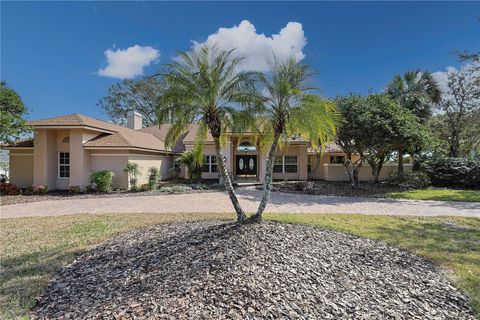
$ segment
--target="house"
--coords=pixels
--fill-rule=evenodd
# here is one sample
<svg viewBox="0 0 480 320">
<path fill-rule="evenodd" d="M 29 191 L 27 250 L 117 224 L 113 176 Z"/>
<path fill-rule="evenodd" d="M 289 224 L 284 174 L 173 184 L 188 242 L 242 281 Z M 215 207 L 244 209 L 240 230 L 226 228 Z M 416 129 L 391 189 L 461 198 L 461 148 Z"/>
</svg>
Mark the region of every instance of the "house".
<svg viewBox="0 0 480 320">
<path fill-rule="evenodd" d="M 89 183 L 90 172 L 109 169 L 115 173 L 113 181 L 114 186 L 125 190 L 130 186 L 124 169 L 128 162 L 138 163 L 141 169 L 141 175 L 138 180 L 139 185 L 148 182 L 148 169 L 152 167 L 160 168 L 162 179 L 169 179 L 175 156 L 182 152 L 193 148 L 198 127 L 193 123 L 181 137 L 173 148 L 166 147 L 164 141 L 170 125 L 155 126 L 143 128 L 141 115 L 135 112 L 128 113 L 126 128 L 79 114 L 68 115 L 29 122 L 34 127 L 34 138 L 21 140 L 8 147 L 10 160 L 10 181 L 20 187 L 43 184 L 47 185 L 50 190 L 56 189 L 63 190 L 73 186 L 86 187 Z M 332 181 L 348 180 L 342 163 L 346 155 L 334 144 L 329 144 L 319 158 L 309 147 L 307 141 L 293 138 L 286 147 L 278 152 L 274 167 L 273 179 L 290 180 L 322 179 Z M 228 169 L 236 182 L 245 180 L 262 182 L 266 165 L 266 158 L 252 140 L 248 133 L 241 136 L 231 133 L 222 149 Z M 202 171 L 202 179 L 218 179 L 218 160 L 216 156 L 212 137 L 208 136 L 204 147 L 205 161 Z M 386 164 L 379 178 L 384 179 L 396 168 L 396 164 Z M 360 172 L 360 180 L 371 180 L 372 176 L 369 167 L 365 165 Z M 407 169 L 412 164 L 406 164 Z"/>
</svg>

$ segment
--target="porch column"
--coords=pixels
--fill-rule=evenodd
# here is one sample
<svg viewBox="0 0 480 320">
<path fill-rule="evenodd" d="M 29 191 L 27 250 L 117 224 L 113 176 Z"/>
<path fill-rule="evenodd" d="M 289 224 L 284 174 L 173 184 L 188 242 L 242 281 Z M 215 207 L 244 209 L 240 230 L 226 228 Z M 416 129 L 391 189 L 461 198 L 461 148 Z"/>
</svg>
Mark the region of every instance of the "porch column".
<svg viewBox="0 0 480 320">
<path fill-rule="evenodd" d="M 233 162 L 234 160 L 232 154 L 232 143 L 229 141 L 225 143 L 226 144 L 222 147 L 221 151 L 225 158 L 225 161 L 227 170 L 233 174 Z"/>
<path fill-rule="evenodd" d="M 83 133 L 81 129 L 70 129 L 70 186 L 79 186 L 82 190 L 88 183 L 88 153 L 86 153 L 83 147 Z"/>
<path fill-rule="evenodd" d="M 299 150 L 298 155 L 298 164 L 297 162 L 298 170 L 298 176 L 299 180 L 307 180 L 308 178 L 308 149 L 306 145 L 300 145 L 298 149 Z"/>
<path fill-rule="evenodd" d="M 38 185 L 42 184 L 47 185 L 50 190 L 56 189 L 57 169 L 57 161 L 58 161 L 56 153 L 56 133 L 54 130 L 38 129 L 34 133 L 34 165 L 33 184 Z"/>
</svg>

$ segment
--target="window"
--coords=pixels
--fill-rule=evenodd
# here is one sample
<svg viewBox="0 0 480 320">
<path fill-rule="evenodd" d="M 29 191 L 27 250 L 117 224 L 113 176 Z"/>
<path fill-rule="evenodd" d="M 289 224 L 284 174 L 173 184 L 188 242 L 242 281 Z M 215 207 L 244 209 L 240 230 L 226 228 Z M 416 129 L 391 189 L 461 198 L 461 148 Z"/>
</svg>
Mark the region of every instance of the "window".
<svg viewBox="0 0 480 320">
<path fill-rule="evenodd" d="M 309 155 L 308 157 L 307 172 L 310 173 L 312 172 L 311 158 Z"/>
<path fill-rule="evenodd" d="M 275 158 L 273 170 L 274 173 L 283 173 L 283 157 L 281 156 L 276 156 Z"/>
<path fill-rule="evenodd" d="M 333 164 L 343 164 L 345 161 L 345 156 L 330 156 L 330 163 Z"/>
<path fill-rule="evenodd" d="M 277 156 L 275 159 L 273 170 L 274 173 L 297 173 L 297 156 Z"/>
<path fill-rule="evenodd" d="M 297 156 L 285 156 L 284 159 L 284 172 L 287 173 L 297 173 Z"/>
<path fill-rule="evenodd" d="M 64 179 L 70 177 L 70 161 L 69 152 L 59 152 L 58 155 L 58 178 Z"/>
<path fill-rule="evenodd" d="M 211 173 L 219 172 L 218 171 L 218 165 L 217 161 L 216 156 L 212 155 L 208 155 L 204 156 L 204 164 L 202 168 L 202 172 Z"/>
</svg>

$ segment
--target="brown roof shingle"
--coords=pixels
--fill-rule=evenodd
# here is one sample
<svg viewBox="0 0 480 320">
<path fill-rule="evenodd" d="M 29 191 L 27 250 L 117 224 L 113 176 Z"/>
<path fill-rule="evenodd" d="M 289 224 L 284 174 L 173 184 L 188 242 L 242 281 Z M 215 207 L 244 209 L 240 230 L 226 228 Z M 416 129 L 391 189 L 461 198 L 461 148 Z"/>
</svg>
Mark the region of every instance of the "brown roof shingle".
<svg viewBox="0 0 480 320">
<path fill-rule="evenodd" d="M 1 147 L 16 148 L 33 148 L 34 146 L 34 139 L 32 138 L 24 138 L 26 139 L 21 139 L 17 140 L 10 144 L 1 145 L 3 146 Z"/>
<path fill-rule="evenodd" d="M 123 127 L 104 121 L 96 119 L 80 114 L 71 114 L 67 115 L 50 118 L 32 121 L 29 124 L 33 126 L 86 126 L 103 130 L 110 131 L 114 132 L 120 130 L 118 129 Z"/>
<path fill-rule="evenodd" d="M 111 148 L 109 147 L 141 148 L 159 151 L 168 151 L 162 140 L 149 133 L 120 126 L 104 121 L 96 119 L 80 114 L 71 114 L 73 115 L 68 115 L 45 119 L 29 122 L 33 126 L 77 126 L 81 127 L 85 126 L 112 132 L 108 133 L 100 134 L 96 137 L 84 143 L 84 147 L 102 147 Z"/>
</svg>

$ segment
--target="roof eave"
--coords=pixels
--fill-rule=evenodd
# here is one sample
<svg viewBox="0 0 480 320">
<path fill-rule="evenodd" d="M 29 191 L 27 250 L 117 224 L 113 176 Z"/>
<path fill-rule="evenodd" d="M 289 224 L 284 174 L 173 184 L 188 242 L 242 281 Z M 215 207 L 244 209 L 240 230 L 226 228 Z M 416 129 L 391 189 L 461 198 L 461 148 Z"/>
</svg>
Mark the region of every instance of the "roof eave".
<svg viewBox="0 0 480 320">
<path fill-rule="evenodd" d="M 118 132 L 95 127 L 91 126 L 79 125 L 40 125 L 30 124 L 36 129 L 84 129 L 96 131 L 104 133 L 108 133 L 112 134 Z"/>
<path fill-rule="evenodd" d="M 158 149 L 154 149 L 138 147 L 124 146 L 126 147 L 116 146 L 84 146 L 84 149 L 89 150 L 100 150 L 104 149 L 113 150 L 129 150 L 144 151 L 157 153 L 170 154 L 178 154 L 178 152 L 163 150 Z"/>
</svg>

